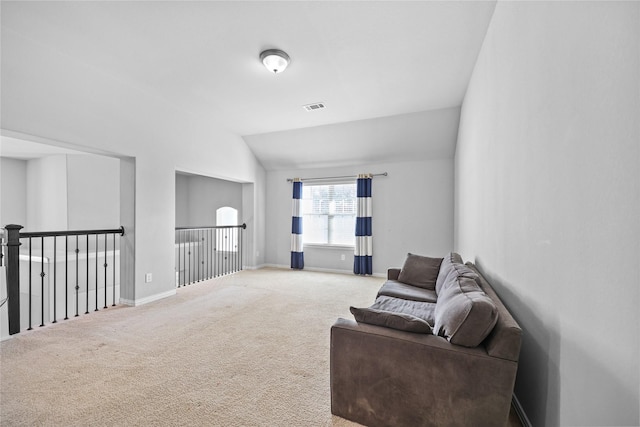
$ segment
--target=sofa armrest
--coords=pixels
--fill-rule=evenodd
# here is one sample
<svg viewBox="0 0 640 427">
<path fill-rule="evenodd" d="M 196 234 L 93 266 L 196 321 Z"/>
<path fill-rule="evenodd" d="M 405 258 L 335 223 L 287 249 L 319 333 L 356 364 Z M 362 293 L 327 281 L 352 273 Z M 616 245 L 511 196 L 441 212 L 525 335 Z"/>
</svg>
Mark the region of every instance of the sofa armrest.
<svg viewBox="0 0 640 427">
<path fill-rule="evenodd" d="M 397 280 L 399 276 L 401 269 L 397 268 L 389 268 L 387 272 L 387 279 L 390 280 Z"/>
<path fill-rule="evenodd" d="M 444 338 L 432 335 L 409 333 L 372 325 L 357 323 L 351 320 L 339 319 L 331 328 L 330 363 L 331 405 L 333 414 L 370 426 L 426 426 L 465 425 L 472 419 L 476 425 L 504 426 L 507 422 L 518 363 L 489 356 L 484 347 L 469 348 L 453 345 Z"/>
</svg>

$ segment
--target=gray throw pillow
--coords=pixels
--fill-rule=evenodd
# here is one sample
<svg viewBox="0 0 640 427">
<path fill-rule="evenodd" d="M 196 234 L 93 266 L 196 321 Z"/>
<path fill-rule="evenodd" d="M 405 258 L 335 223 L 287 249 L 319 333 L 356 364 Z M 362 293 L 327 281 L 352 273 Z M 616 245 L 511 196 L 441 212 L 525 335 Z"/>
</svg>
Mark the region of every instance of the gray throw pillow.
<svg viewBox="0 0 640 427">
<path fill-rule="evenodd" d="M 428 334 L 432 334 L 432 329 L 430 324 L 424 320 L 409 314 L 386 311 L 372 308 L 360 308 L 350 307 L 350 310 L 357 322 L 371 324 L 409 332 Z"/>
<path fill-rule="evenodd" d="M 452 271 L 453 270 L 453 266 L 457 264 L 462 265 L 462 259 L 460 255 L 454 252 L 451 252 L 445 256 L 441 265 L 438 276 L 436 282 L 435 292 L 440 295 L 441 289 L 447 278 Z"/>
<path fill-rule="evenodd" d="M 475 347 L 481 344 L 494 327 L 498 319 L 498 312 L 497 308 L 489 296 L 484 293 L 473 279 L 464 277 L 453 277 L 450 282 L 444 285 L 436 303 L 435 314 L 434 334 L 447 338 L 451 343 L 467 347 Z"/>
<path fill-rule="evenodd" d="M 407 257 L 398 277 L 398 281 L 415 286 L 431 290 L 435 290 L 436 282 L 443 258 L 432 258 L 408 253 Z"/>
</svg>

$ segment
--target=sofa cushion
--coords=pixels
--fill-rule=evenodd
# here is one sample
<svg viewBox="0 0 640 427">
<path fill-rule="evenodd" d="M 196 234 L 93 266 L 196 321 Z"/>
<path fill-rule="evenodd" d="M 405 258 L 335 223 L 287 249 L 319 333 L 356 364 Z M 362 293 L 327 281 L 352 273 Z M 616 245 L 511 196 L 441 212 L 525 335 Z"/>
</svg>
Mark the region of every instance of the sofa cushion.
<svg viewBox="0 0 640 427">
<path fill-rule="evenodd" d="M 475 347 L 481 344 L 494 327 L 498 319 L 498 311 L 491 298 L 484 293 L 474 279 L 459 276 L 451 277 L 443 286 L 435 308 L 435 323 L 433 333 L 444 337 L 453 344 L 469 347 Z"/>
<path fill-rule="evenodd" d="M 368 308 L 359 308 L 351 307 L 351 311 L 357 321 L 363 323 L 367 323 L 412 332 L 427 333 L 431 333 L 434 322 L 434 316 L 436 304 L 432 303 L 413 301 L 386 296 L 379 296 L 374 303 Z M 426 323 L 429 327 L 428 331 L 422 322 Z"/>
<path fill-rule="evenodd" d="M 481 287 L 479 281 L 479 275 L 466 265 L 462 264 L 453 263 L 449 268 L 449 272 L 444 282 L 439 289 L 439 293 L 442 293 L 446 287 L 453 285 L 458 286 L 457 282 L 454 279 L 458 277 L 462 277 L 474 280 L 478 286 L 479 290 Z"/>
<path fill-rule="evenodd" d="M 434 290 L 436 285 L 436 280 L 438 276 L 443 258 L 432 258 L 408 253 L 407 257 L 398 277 L 398 281 L 423 288 Z"/>
<path fill-rule="evenodd" d="M 387 296 L 401 298 L 407 300 L 436 303 L 437 296 L 434 290 L 422 288 L 407 284 L 394 280 L 388 280 L 383 285 L 378 292 L 378 296 Z"/>
<path fill-rule="evenodd" d="M 357 322 L 371 324 L 399 330 L 410 332 L 428 334 L 432 333 L 432 329 L 430 324 L 424 320 L 409 314 L 386 311 L 372 308 L 360 308 L 350 307 L 350 310 Z"/>
<path fill-rule="evenodd" d="M 378 296 L 371 307 L 377 309 L 408 314 L 409 314 L 427 321 L 430 325 L 434 324 L 435 317 L 434 316 L 436 304 L 427 302 L 412 301 L 404 299 L 387 296 Z"/>
<path fill-rule="evenodd" d="M 445 256 L 440 266 L 436 281 L 435 290 L 437 294 L 439 294 L 442 286 L 445 282 L 449 274 L 452 270 L 454 265 L 458 264 L 462 266 L 462 259 L 460 255 L 454 252 L 451 252 Z"/>
</svg>

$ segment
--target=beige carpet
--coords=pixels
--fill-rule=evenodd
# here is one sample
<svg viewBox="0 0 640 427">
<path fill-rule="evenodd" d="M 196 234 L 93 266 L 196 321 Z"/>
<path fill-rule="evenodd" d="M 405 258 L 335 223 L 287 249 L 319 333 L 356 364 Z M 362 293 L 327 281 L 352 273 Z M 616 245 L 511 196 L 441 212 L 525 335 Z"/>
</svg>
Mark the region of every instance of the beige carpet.
<svg viewBox="0 0 640 427">
<path fill-rule="evenodd" d="M 246 271 L 179 289 L 176 296 L 138 307 L 116 307 L 17 335 L 0 344 L 0 422 L 2 426 L 25 425 L 70 426 L 106 425 L 129 426 L 141 425 L 202 426 L 352 426 L 357 425 L 331 415 L 329 380 L 329 328 L 338 316 L 350 317 L 349 305 L 369 306 L 384 279 L 273 269 L 255 271 Z"/>
</svg>

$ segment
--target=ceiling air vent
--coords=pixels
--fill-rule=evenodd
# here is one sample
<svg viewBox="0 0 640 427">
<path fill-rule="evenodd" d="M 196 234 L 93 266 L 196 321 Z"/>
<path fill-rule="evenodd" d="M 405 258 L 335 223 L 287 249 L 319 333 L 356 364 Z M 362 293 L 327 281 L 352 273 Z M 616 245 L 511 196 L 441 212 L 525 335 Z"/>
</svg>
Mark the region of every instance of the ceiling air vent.
<svg viewBox="0 0 640 427">
<path fill-rule="evenodd" d="M 303 107 L 306 111 L 311 112 L 309 111 L 314 111 L 326 108 L 324 104 L 325 103 L 312 103 L 314 104 L 303 105 Z"/>
</svg>

